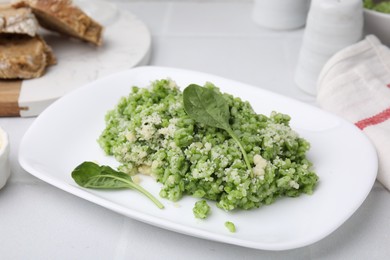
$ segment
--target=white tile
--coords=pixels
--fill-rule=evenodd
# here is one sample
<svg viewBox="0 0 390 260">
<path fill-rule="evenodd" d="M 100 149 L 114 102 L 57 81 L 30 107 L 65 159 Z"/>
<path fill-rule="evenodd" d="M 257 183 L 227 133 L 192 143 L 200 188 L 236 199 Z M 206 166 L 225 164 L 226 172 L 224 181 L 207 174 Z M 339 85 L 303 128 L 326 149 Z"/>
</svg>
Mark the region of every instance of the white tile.
<svg viewBox="0 0 390 260">
<path fill-rule="evenodd" d="M 193 69 L 216 74 L 259 86 L 279 93 L 297 98 L 310 103 L 314 103 L 314 98 L 301 91 L 293 82 L 295 56 L 297 52 L 296 44 L 291 47 L 285 44 L 286 39 L 300 39 L 303 30 L 283 31 L 275 31 L 261 28 L 251 20 L 252 2 L 209 2 L 205 1 L 195 2 L 174 2 L 168 3 L 164 1 L 158 3 L 140 2 L 120 3 L 121 8 L 130 10 L 146 23 L 150 25 L 153 36 L 152 45 L 152 64 L 166 66 Z"/>
<path fill-rule="evenodd" d="M 78 259 L 98 259 L 110 259 L 115 252 L 122 226 L 123 216 L 117 214 L 48 185 L 34 185 L 18 183 L 8 185 L 0 191 L 0 231 L 0 254 L 2 259 L 36 259 L 75 259 L 76 255 Z M 21 240 L 21 245 L 14 244 Z"/>
<path fill-rule="evenodd" d="M 249 36 L 262 35 L 277 36 L 284 33 L 293 34 L 296 32 L 294 31 L 278 31 L 266 29 L 256 25 L 252 18 L 253 2 L 204 2 L 188 3 L 174 2 L 172 5 L 172 10 L 167 24 L 166 33 L 176 35 L 217 35 L 245 35 Z"/>
<path fill-rule="evenodd" d="M 251 17 L 252 3 L 205 3 L 201 2 L 197 3 L 183 3 L 175 2 L 172 7 L 172 14 L 170 17 L 167 29 L 167 34 L 180 34 L 189 35 L 193 34 L 210 35 L 233 35 L 258 34 L 267 32 L 256 27 L 256 25 L 252 22 Z"/>
<path fill-rule="evenodd" d="M 300 99 L 303 95 L 306 99 L 306 95 L 296 87 L 293 81 L 293 75 L 291 71 L 291 66 L 285 56 L 283 38 L 241 37 L 189 37 L 167 36 L 167 37 L 154 37 L 155 45 L 153 51 L 151 63 L 154 65 L 176 67 L 200 71 L 217 75 L 247 83 L 285 95 Z M 307 99 L 314 99 L 308 95 Z"/>
<path fill-rule="evenodd" d="M 241 259 L 258 259 L 262 257 L 277 259 L 284 259 L 294 257 L 294 251 L 283 252 L 276 256 L 273 252 L 263 251 L 230 245 L 192 237 L 165 230 L 122 216 L 48 185 L 35 185 L 13 184 L 0 191 L 0 245 L 0 254 L 2 259 L 166 259 L 170 256 L 176 259 L 188 255 L 188 259 Z M 21 242 L 18 246 L 17 241 Z"/>
<path fill-rule="evenodd" d="M 272 84 L 280 78 L 280 72 L 285 73 L 286 68 L 282 50 L 283 46 L 281 41 L 274 41 L 269 39 L 255 38 L 248 38 L 226 37 L 222 38 L 210 37 L 155 37 L 156 44 L 152 58 L 152 64 L 164 66 L 171 66 L 198 70 L 223 76 L 246 82 L 260 82 Z M 277 67 L 279 71 L 275 71 Z"/>
<path fill-rule="evenodd" d="M 170 3 L 166 1 L 150 3 L 151 2 L 128 2 L 124 1 L 118 4 L 119 9 L 123 11 L 128 11 L 135 15 L 142 21 L 147 25 L 152 34 L 158 34 L 162 33 L 164 27 L 167 19 L 168 11 L 171 5 Z"/>
</svg>

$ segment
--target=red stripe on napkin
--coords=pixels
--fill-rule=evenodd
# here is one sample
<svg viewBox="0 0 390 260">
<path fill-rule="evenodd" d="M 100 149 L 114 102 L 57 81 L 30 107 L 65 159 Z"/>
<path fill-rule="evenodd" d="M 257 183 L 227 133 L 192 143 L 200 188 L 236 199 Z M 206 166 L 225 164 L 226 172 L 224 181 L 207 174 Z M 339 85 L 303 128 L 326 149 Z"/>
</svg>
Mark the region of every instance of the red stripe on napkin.
<svg viewBox="0 0 390 260">
<path fill-rule="evenodd" d="M 390 84 L 388 84 L 387 87 L 390 88 Z"/>
<path fill-rule="evenodd" d="M 387 109 L 373 116 L 359 121 L 355 123 L 356 126 L 362 130 L 366 127 L 369 126 L 378 124 L 390 119 L 390 108 L 387 108 Z"/>
</svg>

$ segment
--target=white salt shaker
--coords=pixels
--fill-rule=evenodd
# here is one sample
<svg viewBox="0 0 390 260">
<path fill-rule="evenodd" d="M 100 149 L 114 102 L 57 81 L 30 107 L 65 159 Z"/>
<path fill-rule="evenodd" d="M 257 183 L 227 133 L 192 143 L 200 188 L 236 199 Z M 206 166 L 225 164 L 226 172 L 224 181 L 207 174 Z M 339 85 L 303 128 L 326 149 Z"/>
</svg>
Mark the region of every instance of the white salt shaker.
<svg viewBox="0 0 390 260">
<path fill-rule="evenodd" d="M 0 127 L 0 189 L 5 185 L 10 175 L 9 154 L 9 142 L 7 133 Z"/>
<path fill-rule="evenodd" d="M 310 0 L 254 0 L 254 6 L 252 16 L 253 20 L 259 25 L 270 29 L 283 30 L 287 30 L 299 28 L 305 24 L 308 11 L 310 3 Z"/>
<path fill-rule="evenodd" d="M 317 95 L 316 85 L 318 77 L 324 65 L 330 57 L 340 50 L 358 41 L 362 38 L 363 24 L 363 5 L 361 0 L 312 0 L 308 16 L 302 44 L 295 73 L 295 82 L 301 89 L 310 94 Z"/>
</svg>

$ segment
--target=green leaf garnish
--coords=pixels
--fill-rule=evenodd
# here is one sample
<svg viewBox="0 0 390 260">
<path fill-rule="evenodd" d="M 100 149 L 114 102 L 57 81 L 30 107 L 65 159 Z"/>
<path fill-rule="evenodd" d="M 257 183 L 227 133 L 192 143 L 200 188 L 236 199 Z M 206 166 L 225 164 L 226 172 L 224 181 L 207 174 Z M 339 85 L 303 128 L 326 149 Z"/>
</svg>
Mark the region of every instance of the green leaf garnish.
<svg viewBox="0 0 390 260">
<path fill-rule="evenodd" d="M 253 173 L 246 151 L 238 138 L 231 128 L 229 123 L 230 115 L 229 107 L 223 96 L 219 93 L 211 89 L 205 88 L 195 84 L 192 84 L 183 90 L 183 99 L 184 109 L 188 115 L 190 117 L 199 123 L 205 124 L 205 125 L 218 128 L 223 129 L 236 141 L 241 151 L 248 169 L 253 177 Z"/>
<path fill-rule="evenodd" d="M 123 189 L 125 188 L 134 189 L 142 193 L 161 209 L 164 208 L 163 204 L 160 202 L 151 194 L 139 185 L 133 182 L 131 176 L 125 173 L 116 171 L 108 166 L 100 166 L 92 162 L 83 162 L 72 171 L 72 177 L 78 185 L 85 188 L 98 189 Z"/>
</svg>

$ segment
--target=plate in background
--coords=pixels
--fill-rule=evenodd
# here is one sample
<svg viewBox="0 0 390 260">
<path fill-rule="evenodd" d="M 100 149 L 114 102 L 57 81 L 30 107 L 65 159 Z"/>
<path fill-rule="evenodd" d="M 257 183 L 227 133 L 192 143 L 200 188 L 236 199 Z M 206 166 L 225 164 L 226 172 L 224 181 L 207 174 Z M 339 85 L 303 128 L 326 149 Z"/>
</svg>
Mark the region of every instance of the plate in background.
<svg viewBox="0 0 390 260">
<path fill-rule="evenodd" d="M 46 73 L 40 78 L 25 80 L 0 81 L 0 116 L 19 116 L 23 117 L 36 116 L 57 99 L 71 91 L 97 79 L 119 71 L 132 68 L 136 66 L 148 64 L 151 50 L 151 35 L 146 25 L 134 15 L 128 12 L 123 12 L 116 9 L 116 5 L 105 1 L 93 1 L 92 5 L 89 1 L 77 0 L 81 9 L 104 26 L 103 37 L 103 45 L 98 47 L 54 33 L 42 30 L 41 35 L 52 49 L 57 59 L 57 65 L 48 67 Z"/>
</svg>

